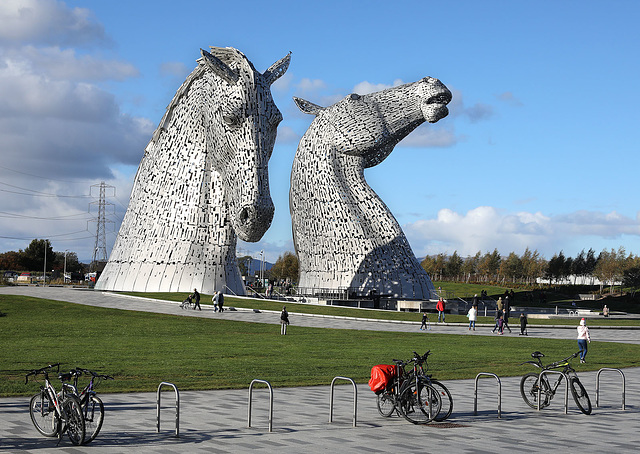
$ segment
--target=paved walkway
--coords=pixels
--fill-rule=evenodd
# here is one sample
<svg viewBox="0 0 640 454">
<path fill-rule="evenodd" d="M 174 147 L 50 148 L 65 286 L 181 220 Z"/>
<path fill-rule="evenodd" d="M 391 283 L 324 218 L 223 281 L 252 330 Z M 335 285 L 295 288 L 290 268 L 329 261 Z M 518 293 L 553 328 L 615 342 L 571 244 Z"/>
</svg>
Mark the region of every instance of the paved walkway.
<svg viewBox="0 0 640 454">
<path fill-rule="evenodd" d="M 640 442 L 640 368 L 624 369 L 626 380 L 626 410 L 621 410 L 622 398 L 619 373 L 603 372 L 600 381 L 600 407 L 595 407 L 595 372 L 581 372 L 580 376 L 591 397 L 594 410 L 590 416 L 581 414 L 570 397 L 568 414 L 564 414 L 562 395 L 557 395 L 550 407 L 539 412 L 526 406 L 520 397 L 518 377 L 501 378 L 502 418 L 497 418 L 498 401 L 497 384 L 493 378 L 482 378 L 479 384 L 479 414 L 474 416 L 474 380 L 445 381 L 454 399 L 453 415 L 445 423 L 415 426 L 396 416 L 384 418 L 377 413 L 374 394 L 364 385 L 358 385 L 357 427 L 352 427 L 353 391 L 351 385 L 336 386 L 334 422 L 328 424 L 330 387 L 292 388 L 275 388 L 274 393 L 273 433 L 268 432 L 268 391 L 255 388 L 251 429 L 247 425 L 248 390 L 227 390 L 180 393 L 180 438 L 174 438 L 175 418 L 173 391 L 162 393 L 161 433 L 156 433 L 156 397 L 154 393 L 104 394 L 105 422 L 99 437 L 88 447 L 74 447 L 65 436 L 58 448 L 55 439 L 44 438 L 37 433 L 29 419 L 27 398 L 0 398 L 0 452 L 67 453 L 118 453 L 135 450 L 137 454 L 153 453 L 278 452 L 286 453 L 345 452 L 430 452 L 443 450 L 456 453 L 492 453 L 568 451 L 580 450 L 592 453 L 636 452 Z M 181 311 L 175 303 L 161 303 L 84 291 L 37 288 L 0 288 L 0 294 L 21 294 L 93 304 L 99 306 L 177 314 L 188 316 L 217 317 L 265 323 L 278 323 L 277 314 L 251 311 L 228 311 L 224 313 Z M 382 329 L 392 331 L 413 331 L 417 325 L 295 316 L 295 325 L 358 329 Z M 640 337 L 640 330 L 598 330 L 598 336 L 593 337 L 601 341 L 600 335 L 637 343 Z M 432 326 L 432 332 L 469 334 L 465 327 Z M 573 330 L 544 328 L 556 336 L 573 336 Z"/>
</svg>

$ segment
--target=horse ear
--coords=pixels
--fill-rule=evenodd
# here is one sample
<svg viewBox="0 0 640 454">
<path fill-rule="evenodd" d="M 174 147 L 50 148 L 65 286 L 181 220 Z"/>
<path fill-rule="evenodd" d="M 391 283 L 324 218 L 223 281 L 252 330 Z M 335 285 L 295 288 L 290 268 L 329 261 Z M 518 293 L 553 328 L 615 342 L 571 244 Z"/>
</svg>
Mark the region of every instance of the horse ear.
<svg viewBox="0 0 640 454">
<path fill-rule="evenodd" d="M 289 66 L 291 57 L 291 51 L 286 56 L 279 60 L 266 70 L 263 75 L 268 85 L 270 85 L 282 76 L 287 70 Z"/>
<path fill-rule="evenodd" d="M 325 108 L 300 98 L 293 97 L 293 99 L 298 108 L 304 113 L 315 115 L 318 115 L 321 111 L 325 109 Z"/>
<path fill-rule="evenodd" d="M 203 56 L 205 64 L 216 74 L 230 84 L 235 84 L 239 78 L 238 74 L 222 61 L 205 50 L 201 48 L 201 55 Z"/>
</svg>

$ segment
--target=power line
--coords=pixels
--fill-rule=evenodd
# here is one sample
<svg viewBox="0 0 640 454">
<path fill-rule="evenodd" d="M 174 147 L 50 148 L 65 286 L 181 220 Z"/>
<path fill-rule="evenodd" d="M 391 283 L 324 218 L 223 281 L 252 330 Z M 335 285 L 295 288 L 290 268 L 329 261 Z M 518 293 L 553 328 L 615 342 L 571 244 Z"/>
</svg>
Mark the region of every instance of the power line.
<svg viewBox="0 0 640 454">
<path fill-rule="evenodd" d="M 2 182 L 0 184 L 27 192 L 22 192 L 12 191 L 4 189 L 0 189 L 0 191 L 5 192 L 23 195 L 43 197 L 68 198 L 89 198 L 92 196 L 88 195 L 73 196 L 71 195 L 62 195 L 50 193 L 43 192 L 17 186 Z"/>
<path fill-rule="evenodd" d="M 0 168 L 19 174 L 36 178 L 39 178 L 45 180 L 56 181 L 75 184 L 85 184 L 92 180 L 78 180 L 74 181 L 45 177 L 16 170 L 0 165 Z"/>
</svg>

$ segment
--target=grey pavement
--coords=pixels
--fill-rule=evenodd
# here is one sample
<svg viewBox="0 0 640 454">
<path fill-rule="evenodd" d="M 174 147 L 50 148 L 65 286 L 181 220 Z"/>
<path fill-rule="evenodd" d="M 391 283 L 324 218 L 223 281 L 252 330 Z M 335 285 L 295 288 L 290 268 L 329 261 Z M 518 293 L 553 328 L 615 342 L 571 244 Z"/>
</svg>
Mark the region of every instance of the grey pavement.
<svg viewBox="0 0 640 454">
<path fill-rule="evenodd" d="M 589 392 L 594 409 L 591 415 L 582 415 L 569 395 L 568 415 L 564 413 L 563 398 L 564 384 L 549 407 L 539 412 L 525 405 L 519 393 L 519 377 L 500 377 L 502 418 L 498 419 L 498 388 L 496 380 L 490 377 L 480 379 L 478 389 L 478 415 L 474 415 L 474 380 L 446 381 L 454 400 L 453 415 L 445 422 L 416 427 L 396 415 L 385 419 L 376 411 L 376 398 L 366 385 L 358 385 L 357 428 L 352 426 L 353 390 L 350 384 L 336 386 L 333 423 L 328 423 L 330 386 L 274 389 L 273 432 L 268 431 L 268 392 L 265 388 L 253 389 L 252 427 L 248 427 L 248 389 L 180 392 L 180 437 L 175 437 L 175 398 L 170 388 L 162 388 L 161 433 L 156 433 L 156 393 L 101 394 L 105 407 L 105 422 L 99 437 L 88 446 L 76 447 L 65 437 L 57 448 L 56 440 L 40 436 L 30 422 L 27 397 L 0 398 L 0 452 L 21 452 L 114 453 L 134 450 L 138 453 L 229 452 L 423 452 L 446 451 L 458 453 L 510 453 L 515 451 L 540 452 L 553 450 L 561 452 L 584 451 L 593 453 L 636 452 L 640 443 L 640 368 L 624 369 L 626 386 L 625 399 L 626 409 L 622 410 L 621 376 L 617 373 L 606 370 L 600 377 L 600 406 L 595 408 L 595 372 L 580 372 L 580 377 Z M 39 288 L 0 288 L 0 294 L 15 293 L 93 304 L 99 306 L 177 314 L 187 316 L 216 317 L 264 323 L 278 323 L 277 314 L 251 311 L 229 311 L 217 315 L 210 311 L 182 311 L 173 303 L 161 303 L 94 292 Z M 296 316 L 293 323 L 302 326 L 400 331 L 417 329 L 417 325 Z M 639 330 L 610 330 L 614 339 L 638 343 L 640 336 Z M 432 332 L 469 334 L 465 327 L 432 325 Z M 573 335 L 574 330 L 546 328 L 557 336 Z"/>
</svg>

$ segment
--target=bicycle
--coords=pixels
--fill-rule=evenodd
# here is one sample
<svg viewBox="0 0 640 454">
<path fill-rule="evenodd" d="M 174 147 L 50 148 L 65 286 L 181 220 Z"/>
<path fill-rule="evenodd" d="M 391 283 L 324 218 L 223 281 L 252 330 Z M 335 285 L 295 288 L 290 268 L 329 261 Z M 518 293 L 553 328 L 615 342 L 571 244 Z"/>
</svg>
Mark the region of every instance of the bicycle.
<svg viewBox="0 0 640 454">
<path fill-rule="evenodd" d="M 59 372 L 60 362 L 39 369 L 35 369 L 25 375 L 25 385 L 29 381 L 29 376 L 42 374 L 44 378 L 44 384 L 40 386 L 40 391 L 30 399 L 29 408 L 31 420 L 38 431 L 43 435 L 49 437 L 58 436 L 58 445 L 66 432 L 74 445 L 79 445 L 83 443 L 85 435 L 85 425 L 81 407 L 77 397 L 72 394 L 67 395 L 64 384 L 61 391 L 57 392 L 49 380 L 49 372 L 56 368 L 56 373 Z"/>
<path fill-rule="evenodd" d="M 414 424 L 425 424 L 430 422 L 439 414 L 442 404 L 439 392 L 431 385 L 427 381 L 419 371 L 419 354 L 409 361 L 393 360 L 395 364 L 395 375 L 383 391 L 377 395 L 377 407 L 380 414 L 385 417 L 390 417 L 395 411 Z M 412 372 L 406 373 L 404 369 L 409 363 L 413 363 Z"/>
<path fill-rule="evenodd" d="M 425 374 L 428 369 L 427 358 L 430 354 L 430 349 L 422 356 L 414 351 L 414 357 L 418 359 L 417 363 L 419 372 L 423 380 L 424 380 L 438 391 L 442 402 L 439 413 L 434 418 L 435 421 L 440 422 L 446 420 L 451 415 L 453 408 L 453 400 L 449 391 L 444 384 L 432 377 L 432 374 Z M 423 364 L 427 366 L 423 368 Z"/>
<path fill-rule="evenodd" d="M 541 359 L 545 355 L 538 351 L 531 354 L 535 361 L 527 361 L 521 364 L 531 364 L 543 371 L 562 368 L 562 375 L 559 375 L 557 381 L 552 385 L 546 375 L 540 377 L 540 373 L 533 372 L 525 374 L 522 378 L 520 384 L 520 390 L 524 401 L 532 408 L 538 408 L 538 392 L 540 392 L 540 408 L 547 407 L 553 398 L 563 378 L 566 377 L 574 400 L 581 412 L 588 415 L 592 412 L 592 408 L 590 400 L 586 390 L 580 381 L 575 371 L 568 362 L 579 355 L 579 352 L 561 360 L 551 363 L 547 365 L 543 365 Z"/>
<path fill-rule="evenodd" d="M 113 377 L 106 375 L 96 373 L 90 370 L 75 367 L 77 368 L 66 374 L 61 374 L 61 379 L 66 382 L 73 380 L 73 385 L 66 383 L 63 385 L 68 387 L 79 400 L 82 410 L 85 426 L 85 438 L 83 444 L 87 444 L 94 440 L 100 431 L 104 420 L 104 406 L 102 401 L 96 394 L 95 389 L 102 380 L 113 380 Z M 78 378 L 85 374 L 91 375 L 91 377 L 88 384 L 83 388 L 81 392 L 78 392 Z"/>
</svg>

